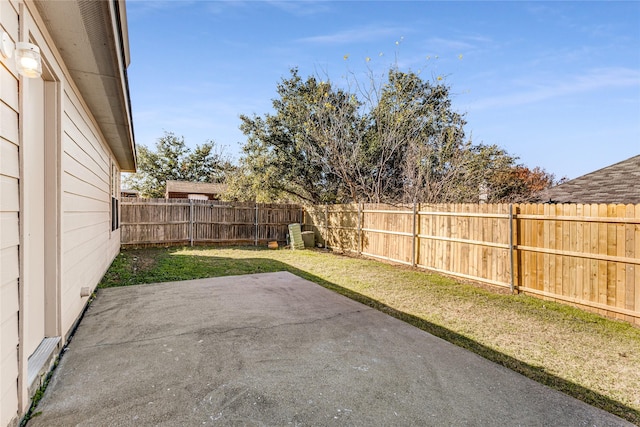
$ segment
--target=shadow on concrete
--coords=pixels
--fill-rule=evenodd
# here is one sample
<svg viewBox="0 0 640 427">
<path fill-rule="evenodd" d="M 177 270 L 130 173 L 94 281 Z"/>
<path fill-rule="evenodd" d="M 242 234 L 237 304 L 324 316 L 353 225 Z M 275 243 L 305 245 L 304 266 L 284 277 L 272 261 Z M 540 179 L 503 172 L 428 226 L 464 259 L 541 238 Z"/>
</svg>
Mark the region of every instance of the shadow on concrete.
<svg viewBox="0 0 640 427">
<path fill-rule="evenodd" d="M 276 260 L 260 258 L 244 258 L 212 257 L 190 253 L 189 257 L 202 258 L 205 264 L 211 261 L 222 262 L 228 265 L 229 274 L 221 274 L 217 270 L 213 276 L 193 277 L 193 279 L 209 277 L 218 277 L 226 275 L 235 275 L 238 270 L 245 274 L 286 271 L 317 284 L 416 327 L 426 332 L 472 352 L 484 358 L 507 368 L 546 386 L 564 393 L 588 404 L 616 415 L 640 426 L 640 412 L 597 392 L 561 378 L 548 372 L 542 367 L 532 365 L 495 350 L 469 338 L 441 326 L 396 309 L 374 299 L 321 278 L 308 272 Z M 225 249 L 230 251 L 247 249 L 230 247 Z M 180 278 L 175 278 L 167 277 L 166 281 L 183 280 Z M 235 263 L 239 264 L 240 268 L 232 268 Z"/>
</svg>

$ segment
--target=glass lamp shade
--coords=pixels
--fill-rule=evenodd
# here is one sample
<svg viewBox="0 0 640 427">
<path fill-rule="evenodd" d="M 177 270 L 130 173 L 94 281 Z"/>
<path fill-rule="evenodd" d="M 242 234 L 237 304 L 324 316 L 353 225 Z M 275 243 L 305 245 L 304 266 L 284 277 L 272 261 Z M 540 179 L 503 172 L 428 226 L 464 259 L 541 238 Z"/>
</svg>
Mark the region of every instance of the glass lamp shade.
<svg viewBox="0 0 640 427">
<path fill-rule="evenodd" d="M 14 45 L 9 36 L 6 32 L 2 31 L 1 33 L 0 46 L 0 54 L 1 58 L 5 59 L 12 58 L 14 49 Z"/>
<path fill-rule="evenodd" d="M 33 44 L 24 42 L 16 43 L 16 52 L 15 56 L 17 69 L 21 75 L 31 78 L 36 78 L 40 77 L 42 70 L 40 51 L 39 47 Z"/>
</svg>

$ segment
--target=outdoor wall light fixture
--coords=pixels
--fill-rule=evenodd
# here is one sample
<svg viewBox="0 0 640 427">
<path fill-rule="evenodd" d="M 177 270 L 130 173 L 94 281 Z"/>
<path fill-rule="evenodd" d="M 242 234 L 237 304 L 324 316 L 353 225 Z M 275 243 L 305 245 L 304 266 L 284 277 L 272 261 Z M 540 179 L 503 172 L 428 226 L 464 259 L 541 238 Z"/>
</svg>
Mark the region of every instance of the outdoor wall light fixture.
<svg viewBox="0 0 640 427">
<path fill-rule="evenodd" d="M 39 46 L 26 42 L 19 42 L 14 45 L 6 32 L 2 32 L 0 43 L 0 52 L 3 58 L 8 59 L 13 57 L 15 48 L 15 59 L 17 70 L 21 75 L 30 78 L 39 78 L 42 72 L 42 64 Z"/>
<path fill-rule="evenodd" d="M 0 47 L 0 52 L 2 56 L 3 59 L 11 58 L 13 55 L 14 45 L 13 43 L 6 32 L 2 32 L 1 34 Z"/>
<path fill-rule="evenodd" d="M 16 63 L 18 72 L 24 76 L 31 78 L 39 78 L 42 72 L 42 62 L 39 47 L 33 44 L 25 42 L 16 43 Z"/>
</svg>

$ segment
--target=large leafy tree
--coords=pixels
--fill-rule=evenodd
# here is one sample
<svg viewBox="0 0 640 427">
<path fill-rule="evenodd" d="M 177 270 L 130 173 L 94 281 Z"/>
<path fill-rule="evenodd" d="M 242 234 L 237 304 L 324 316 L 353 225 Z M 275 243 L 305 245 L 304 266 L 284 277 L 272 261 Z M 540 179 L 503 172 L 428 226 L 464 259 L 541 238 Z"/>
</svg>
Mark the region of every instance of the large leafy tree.
<svg viewBox="0 0 640 427">
<path fill-rule="evenodd" d="M 342 182 L 328 169 L 326 164 L 312 147 L 318 147 L 319 142 L 316 134 L 309 129 L 310 124 L 309 120 L 323 95 L 324 88 L 314 77 L 303 81 L 293 69 L 291 78 L 283 80 L 277 87 L 279 98 L 273 101 L 274 112 L 263 117 L 242 115 L 240 128 L 247 137 L 239 167 L 231 182 L 230 196 L 239 199 L 255 199 L 259 201 L 286 200 L 293 200 L 311 203 L 329 203 L 339 201 L 339 196 L 343 190 Z"/>
<path fill-rule="evenodd" d="M 452 109 L 448 86 L 441 83 L 436 84 L 423 80 L 415 73 L 404 73 L 392 68 L 388 74 L 388 81 L 382 88 L 377 105 L 373 105 L 371 114 L 373 125 L 370 132 L 370 138 L 374 141 L 377 150 L 376 157 L 382 161 L 375 169 L 377 173 L 375 199 L 394 202 L 399 201 L 408 202 L 419 201 L 426 202 L 443 201 L 452 194 L 451 187 L 460 183 L 465 150 L 468 146 L 463 129 L 465 123 L 463 117 Z"/>
<path fill-rule="evenodd" d="M 186 146 L 184 139 L 170 132 L 165 132 L 163 136 L 156 141 L 155 150 L 142 145 L 137 146 L 137 153 L 138 165 L 137 172 L 124 178 L 124 184 L 131 189 L 138 190 L 143 197 L 164 197 L 167 180 L 175 180 L 197 182 L 224 182 L 228 174 L 232 171 L 233 167 L 229 160 L 221 149 L 212 141 L 196 146 L 193 150 Z"/>
<path fill-rule="evenodd" d="M 238 171 L 231 185 L 236 198 L 251 197 L 259 200 L 292 199 L 310 203 L 353 202 L 381 202 L 398 203 L 421 202 L 478 202 L 481 192 L 490 193 L 489 201 L 515 200 L 517 195 L 528 193 L 530 187 L 545 185 L 553 177 L 540 170 L 534 170 L 538 179 L 531 185 L 524 183 L 533 177 L 523 173 L 524 167 L 516 163 L 516 158 L 497 146 L 475 145 L 464 136 L 464 116 L 453 110 L 449 87 L 440 81 L 430 82 L 411 72 L 406 73 L 392 67 L 381 82 L 370 77 L 368 86 L 356 81 L 349 82 L 353 90 L 338 88 L 328 81 L 321 81 L 312 76 L 303 81 L 296 69 L 277 86 L 278 98 L 273 100 L 274 113 L 259 117 L 242 116 L 241 128 L 247 137 Z"/>
</svg>

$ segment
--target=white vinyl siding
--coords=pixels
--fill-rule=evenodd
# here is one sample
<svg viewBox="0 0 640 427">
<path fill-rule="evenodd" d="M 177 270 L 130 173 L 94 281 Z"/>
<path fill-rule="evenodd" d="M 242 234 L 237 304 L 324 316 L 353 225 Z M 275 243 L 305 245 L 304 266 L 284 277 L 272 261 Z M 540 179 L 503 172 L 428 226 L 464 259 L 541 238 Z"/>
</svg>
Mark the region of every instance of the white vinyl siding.
<svg viewBox="0 0 640 427">
<path fill-rule="evenodd" d="M 0 0 L 0 31 L 6 32 L 14 43 L 25 37 L 40 46 L 43 59 L 43 80 L 19 79 L 13 59 L 0 59 L 0 427 L 16 425 L 30 404 L 28 366 L 29 347 L 43 338 L 43 332 L 32 333 L 28 327 L 43 318 L 46 337 L 61 336 L 64 343 L 89 299 L 80 295 L 83 287 L 95 288 L 120 248 L 120 230 L 111 231 L 111 210 L 113 186 L 117 185 L 120 169 L 81 93 L 65 67 L 41 18 L 34 3 L 25 3 L 14 0 Z M 45 307 L 37 309 L 30 305 L 29 283 L 44 282 Z M 44 235 L 30 240 L 28 234 L 35 229 L 29 221 L 37 211 L 36 207 L 40 210 L 39 225 L 44 214 Z M 29 182 L 37 185 L 45 200 L 29 201 Z M 34 259 L 29 247 L 44 251 L 44 262 Z M 38 168 L 34 151 L 38 148 L 37 154 L 45 156 L 44 167 Z M 34 264 L 44 272 L 45 279 L 35 279 Z M 36 103 L 45 107 L 35 116 Z M 43 132 L 34 132 L 34 126 L 43 126 Z M 32 100 L 37 90 L 43 99 Z"/>
<path fill-rule="evenodd" d="M 112 236 L 110 211 L 111 201 L 110 187 L 112 158 L 109 151 L 100 140 L 99 133 L 87 114 L 79 107 L 80 103 L 71 91 L 65 91 L 63 99 L 62 130 L 62 258 L 62 328 L 65 332 L 72 326 L 86 302 L 86 298 L 80 298 L 80 288 L 85 287 L 95 287 L 119 250 L 119 233 Z"/>
<path fill-rule="evenodd" d="M 19 107 L 18 96 L 18 82 L 13 63 L 4 61 L 0 65 L 0 426 L 4 426 L 16 419 L 18 415 L 18 394 L 17 383 L 19 370 L 18 361 L 19 327 L 19 198 L 19 147 L 18 114 Z M 12 2 L 0 1 L 0 30 L 6 32 L 15 41 L 18 36 L 18 17 L 17 8 Z"/>
</svg>

